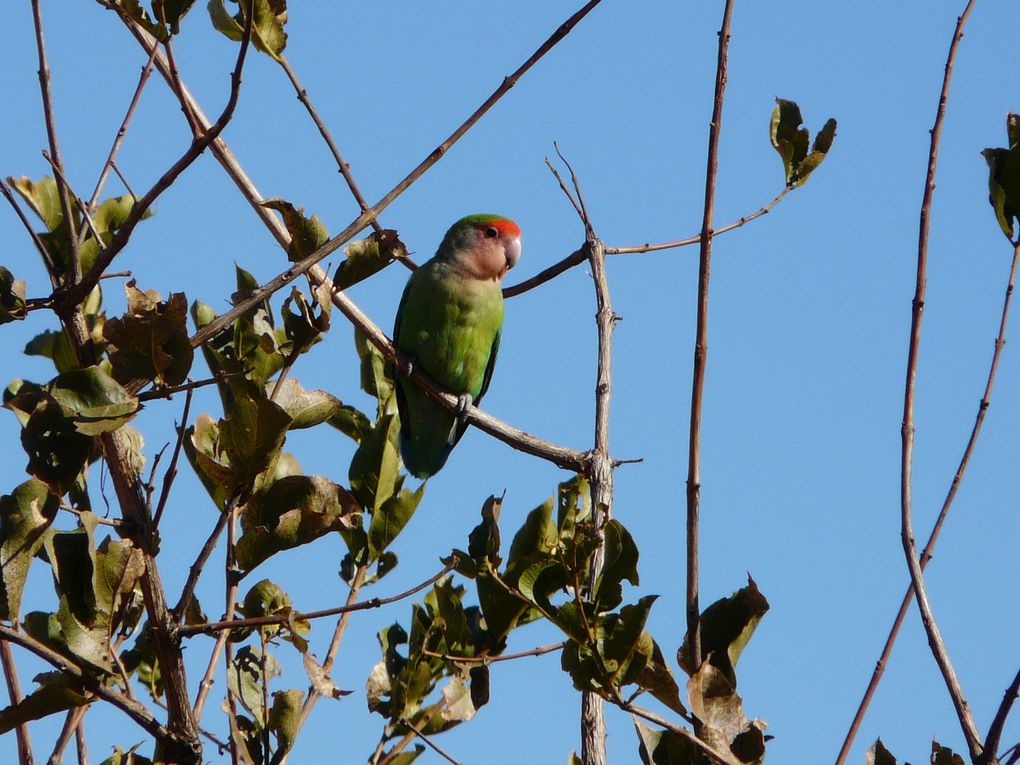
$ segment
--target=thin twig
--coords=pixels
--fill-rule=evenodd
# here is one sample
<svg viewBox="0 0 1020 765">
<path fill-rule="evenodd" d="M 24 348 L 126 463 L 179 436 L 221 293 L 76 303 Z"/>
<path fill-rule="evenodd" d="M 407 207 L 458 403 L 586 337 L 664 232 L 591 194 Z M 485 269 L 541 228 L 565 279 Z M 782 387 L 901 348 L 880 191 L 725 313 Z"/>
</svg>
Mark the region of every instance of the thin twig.
<svg viewBox="0 0 1020 765">
<path fill-rule="evenodd" d="M 719 37 L 712 119 L 710 126 L 702 227 L 700 237 L 698 299 L 696 341 L 694 355 L 689 434 L 689 454 L 686 490 L 686 615 L 689 664 L 695 671 L 701 664 L 699 589 L 699 556 L 698 547 L 701 479 L 700 475 L 701 457 L 700 445 L 702 409 L 708 349 L 708 304 L 713 232 L 713 220 L 719 148 L 725 90 L 727 82 L 727 61 L 733 0 L 726 0 Z"/>
<path fill-rule="evenodd" d="M 415 168 L 374 205 L 363 212 L 339 234 L 317 250 L 235 303 L 232 308 L 204 327 L 192 339 L 193 347 L 203 343 L 252 307 L 300 276 L 341 247 L 373 220 L 400 195 L 439 161 L 518 81 L 530 69 L 572 30 L 602 0 L 589 0 L 585 5 L 564 22 L 522 65 L 504 80 L 483 103 Z"/>
<path fill-rule="evenodd" d="M 94 190 L 87 205 L 90 212 L 94 210 L 101 194 L 104 186 L 125 138 L 127 131 L 140 100 L 141 95 L 152 71 L 154 53 L 150 53 L 148 60 L 142 68 L 139 80 L 125 115 L 115 137 L 107 158 L 102 168 Z"/>
<path fill-rule="evenodd" d="M 1004 727 L 1010 712 L 1020 693 L 1020 669 L 1018 671 L 1012 682 L 1005 692 L 1004 697 L 994 717 L 985 740 L 983 757 L 981 761 L 982 765 L 990 765 L 996 762 L 996 754 L 1000 744 Z"/>
<path fill-rule="evenodd" d="M 75 728 L 76 752 L 78 765 L 89 765 L 87 742 L 84 729 L 84 716 L 78 720 L 77 726 Z"/>
<path fill-rule="evenodd" d="M 233 671 L 234 655 L 234 647 L 232 642 L 228 640 L 229 634 L 224 631 L 219 634 L 209 661 L 206 678 L 210 680 L 210 684 L 200 688 L 199 696 L 196 700 L 195 708 L 200 712 L 205 699 L 203 692 L 207 695 L 211 688 L 211 678 L 221 651 L 225 654 L 225 670 L 228 675 L 226 686 L 227 709 L 231 734 L 231 758 L 233 765 L 237 765 L 239 761 L 238 753 L 239 745 L 244 745 L 234 734 L 237 729 L 237 702 L 229 680 L 229 673 Z M 227 527 L 227 546 L 225 558 L 225 579 L 226 587 L 224 616 L 228 619 L 232 618 L 236 606 L 239 578 L 239 571 L 236 561 L 236 542 L 237 506 L 231 503 Z"/>
<path fill-rule="evenodd" d="M 181 626 L 178 633 L 183 636 L 189 636 L 197 634 L 209 634 L 221 631 L 229 631 L 269 625 L 286 624 L 293 621 L 302 621 L 338 615 L 351 612 L 378 608 L 407 598 L 430 586 L 454 569 L 455 562 L 451 562 L 436 574 L 411 588 L 396 595 L 383 598 L 375 598 L 347 605 L 309 612 L 292 612 L 285 615 L 278 614 L 240 619 L 228 619 L 216 622 Z"/>
<path fill-rule="evenodd" d="M 1017 267 L 1020 260 L 1020 244 L 1014 248 L 1000 319 L 999 328 L 984 390 L 970 435 L 959 464 L 935 523 L 920 557 L 920 566 L 923 571 L 931 559 L 938 537 L 964 477 L 979 436 L 990 402 L 1000 357 L 1006 342 L 1006 331 L 1012 296 L 1014 292 Z M 894 645 L 913 598 L 914 592 L 912 581 L 907 588 L 867 687 L 850 726 L 836 761 L 836 765 L 844 765 L 871 701 L 882 678 Z"/>
<path fill-rule="evenodd" d="M 587 257 L 582 247 L 534 276 L 519 283 L 503 289 L 504 298 L 515 297 L 543 284 L 573 267 L 585 262 Z M 701 243 L 701 233 L 687 238 L 658 244 L 648 244 L 631 246 L 605 247 L 605 255 L 633 254 L 644 253 L 682 247 Z M 713 237 L 737 229 L 750 222 L 769 213 L 795 186 L 788 186 L 770 202 L 758 210 L 712 232 Z"/>
<path fill-rule="evenodd" d="M 137 394 L 138 400 L 143 402 L 157 399 L 170 398 L 174 395 L 181 392 L 189 392 L 204 387 L 223 382 L 231 378 L 243 375 L 243 372 L 234 372 L 230 373 L 219 373 L 210 378 L 190 382 L 175 386 L 160 387 L 152 390 Z"/>
<path fill-rule="evenodd" d="M 568 644 L 565 641 L 541 646 L 525 651 L 497 655 L 461 656 L 435 652 L 423 648 L 423 654 L 458 664 L 468 664 L 489 665 L 495 663 L 542 655 L 560 650 Z"/>
<path fill-rule="evenodd" d="M 181 593 L 178 602 L 173 611 L 179 621 L 183 621 L 184 615 L 190 604 L 197 583 L 204 569 L 205 565 L 226 525 L 234 507 L 233 502 L 229 507 L 221 512 L 216 524 L 189 570 L 189 574 Z"/>
<path fill-rule="evenodd" d="M 88 230 L 92 235 L 100 251 L 106 248 L 98 232 L 94 221 L 85 203 L 73 190 L 72 186 L 66 178 L 61 167 L 47 151 L 43 150 L 41 154 L 51 167 L 57 180 L 66 191 L 71 199 L 82 214 Z M 84 240 L 84 228 L 81 232 L 82 240 Z M 76 249 L 80 249 L 80 243 L 75 244 Z"/>
<path fill-rule="evenodd" d="M 194 388 L 187 389 L 181 422 L 178 427 L 178 436 L 170 463 L 164 476 L 161 492 L 154 515 L 152 525 L 153 532 L 156 533 L 177 472 L 177 465 L 187 429 Z"/>
<path fill-rule="evenodd" d="M 132 198 L 135 203 L 139 202 L 139 198 L 116 163 L 112 161 L 110 166 Z"/>
<path fill-rule="evenodd" d="M 411 730 L 429 747 L 447 761 L 453 765 L 462 765 L 459 761 L 454 758 L 447 752 L 435 743 L 418 728 L 408 720 L 405 719 L 400 722 Z"/>
<path fill-rule="evenodd" d="M 22 699 L 20 685 L 17 670 L 9 644 L 6 640 L 0 640 L 0 665 L 3 669 L 11 708 L 20 703 Z M 33 765 L 34 761 L 29 732 L 27 724 L 22 723 L 16 727 L 16 733 L 19 765 Z"/>
<path fill-rule="evenodd" d="M 914 401 L 922 319 L 925 300 L 928 245 L 931 210 L 939 145 L 955 57 L 967 18 L 975 2 L 969 0 L 962 14 L 958 19 L 949 50 L 935 121 L 932 129 L 926 177 L 920 215 L 915 293 L 912 304 L 910 340 L 908 350 L 901 439 L 901 540 L 916 599 L 931 650 L 945 681 L 948 692 L 953 702 L 972 760 L 976 762 L 982 751 L 981 739 L 937 625 L 928 599 L 923 576 L 914 541 L 911 494 L 914 435 Z"/>
<path fill-rule="evenodd" d="M 64 751 L 75 733 L 82 718 L 89 707 L 88 704 L 70 709 L 67 713 L 59 735 L 55 743 L 51 754 L 47 761 L 47 765 L 59 765 L 62 761 Z"/>
<path fill-rule="evenodd" d="M 736 759 L 723 752 L 719 751 L 700 739 L 692 732 L 650 711 L 627 702 L 621 702 L 616 704 L 623 710 L 657 725 L 671 732 L 684 738 L 714 762 L 720 765 L 741 765 Z"/>
<path fill-rule="evenodd" d="M 158 197 L 175 182 L 178 178 L 218 136 L 230 121 L 239 99 L 242 73 L 251 38 L 252 18 L 249 14 L 246 18 L 245 29 L 231 78 L 230 92 L 227 103 L 216 122 L 199 137 L 195 138 L 180 158 L 163 174 L 143 197 L 134 203 L 130 213 L 111 239 L 108 246 L 99 254 L 89 272 L 60 298 L 70 304 L 74 304 L 88 294 L 112 261 L 128 242 L 136 226 Z"/>
<path fill-rule="evenodd" d="M 161 742 L 176 742 L 178 746 L 186 746 L 184 740 L 174 732 L 160 724 L 144 706 L 122 694 L 104 686 L 74 663 L 71 659 L 60 654 L 24 633 L 0 624 L 0 640 L 7 641 L 23 647 L 82 685 L 89 692 L 120 709 L 148 733 Z"/>
<path fill-rule="evenodd" d="M 51 84 L 51 75 L 48 65 L 41 13 L 40 0 L 32 0 L 32 6 L 39 67 L 38 71 L 46 131 L 50 152 L 56 167 L 63 169 L 63 163 L 57 134 L 53 104 Z M 66 184 L 58 182 L 59 200 L 67 231 L 68 249 L 75 272 L 78 268 L 77 257 L 75 222 L 72 215 L 69 194 Z M 73 277 L 77 278 L 76 272 Z"/>
<path fill-rule="evenodd" d="M 345 611 L 340 617 L 336 625 L 322 665 L 324 674 L 329 674 L 338 653 L 350 619 L 350 611 Z M 352 606 L 356 602 L 366 578 L 369 565 L 364 563 L 359 565 L 351 582 L 350 589 L 344 606 Z M 297 731 L 300 731 L 321 695 L 314 685 L 310 685 L 304 701 L 298 721 Z"/>
</svg>

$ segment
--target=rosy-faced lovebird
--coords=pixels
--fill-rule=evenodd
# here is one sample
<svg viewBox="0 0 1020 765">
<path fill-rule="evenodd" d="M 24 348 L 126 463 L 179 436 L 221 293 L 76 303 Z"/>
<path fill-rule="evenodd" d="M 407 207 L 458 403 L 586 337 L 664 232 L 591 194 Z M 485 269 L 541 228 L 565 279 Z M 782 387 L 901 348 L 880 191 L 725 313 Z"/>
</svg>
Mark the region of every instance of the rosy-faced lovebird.
<svg viewBox="0 0 1020 765">
<path fill-rule="evenodd" d="M 413 366 L 431 377 L 438 385 L 459 398 L 458 415 L 429 398 L 417 385 L 402 376 L 395 383 L 400 426 L 400 449 L 406 467 L 416 478 L 427 478 L 439 471 L 467 427 L 462 415 L 472 403 L 479 403 L 489 386 L 499 345 L 503 319 L 502 278 L 519 260 L 521 249 L 521 232 L 516 222 L 497 215 L 478 214 L 459 219 L 447 232 L 435 256 L 416 270 L 408 280 L 397 312 L 393 338 L 397 347 L 408 356 Z"/>
</svg>

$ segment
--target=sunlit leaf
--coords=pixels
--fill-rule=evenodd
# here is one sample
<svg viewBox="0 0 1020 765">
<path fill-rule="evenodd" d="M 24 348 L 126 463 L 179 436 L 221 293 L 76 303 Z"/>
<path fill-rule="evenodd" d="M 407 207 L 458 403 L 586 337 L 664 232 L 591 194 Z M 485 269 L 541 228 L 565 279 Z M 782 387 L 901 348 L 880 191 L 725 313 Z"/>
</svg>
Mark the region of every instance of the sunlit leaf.
<svg viewBox="0 0 1020 765">
<path fill-rule="evenodd" d="M 352 242 L 343 250 L 347 257 L 339 266 L 332 280 L 335 289 L 342 290 L 368 278 L 384 268 L 395 259 L 406 257 L 408 253 L 395 230 L 383 229 L 363 239 Z"/>
<path fill-rule="evenodd" d="M 183 383 L 191 367 L 194 353 L 190 343 L 186 321 L 187 303 L 184 293 L 174 293 L 165 302 L 144 293 L 136 288 L 135 281 L 131 279 L 125 286 L 129 310 L 123 317 L 107 319 L 103 329 L 115 379 L 122 383 L 137 379 L 154 380 L 161 385 L 171 386 Z"/>
<path fill-rule="evenodd" d="M 35 478 L 31 478 L 13 490 L 11 494 L 0 497 L 0 620 L 17 621 L 23 590 L 29 567 L 36 553 L 42 545 L 46 533 L 56 514 L 60 498 L 53 494 L 43 482 Z"/>
</svg>

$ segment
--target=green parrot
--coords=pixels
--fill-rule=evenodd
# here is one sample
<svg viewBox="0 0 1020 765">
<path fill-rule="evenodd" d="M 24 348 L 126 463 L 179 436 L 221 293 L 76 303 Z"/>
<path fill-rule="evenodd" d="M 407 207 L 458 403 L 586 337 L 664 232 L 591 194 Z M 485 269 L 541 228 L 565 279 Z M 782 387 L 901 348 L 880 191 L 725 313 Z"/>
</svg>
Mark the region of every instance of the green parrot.
<svg viewBox="0 0 1020 765">
<path fill-rule="evenodd" d="M 447 232 L 435 255 L 410 276 L 397 311 L 393 336 L 396 347 L 408 356 L 412 364 L 458 398 L 458 411 L 453 413 L 428 397 L 419 387 L 403 376 L 396 380 L 396 394 L 400 424 L 400 449 L 406 467 L 413 476 L 425 479 L 439 471 L 467 427 L 463 415 L 472 404 L 479 402 L 489 386 L 499 345 L 503 317 L 502 278 L 518 261 L 521 251 L 521 232 L 516 222 L 497 215 L 478 214 L 459 219 Z"/>
</svg>

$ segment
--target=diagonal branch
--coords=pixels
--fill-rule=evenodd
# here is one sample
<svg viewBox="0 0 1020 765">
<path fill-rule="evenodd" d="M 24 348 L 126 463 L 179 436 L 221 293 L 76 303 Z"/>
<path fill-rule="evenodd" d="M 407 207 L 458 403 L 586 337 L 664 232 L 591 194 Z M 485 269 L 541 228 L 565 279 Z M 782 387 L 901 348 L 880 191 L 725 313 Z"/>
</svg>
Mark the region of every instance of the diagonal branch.
<svg viewBox="0 0 1020 765">
<path fill-rule="evenodd" d="M 996 753 L 999 747 L 1005 723 L 1014 704 L 1020 695 L 1020 669 L 1008 688 L 991 724 L 985 742 L 984 748 L 985 752 L 981 761 L 982 765 L 990 765 L 996 762 Z"/>
<path fill-rule="evenodd" d="M 686 498 L 687 559 L 686 564 L 686 620 L 689 651 L 688 659 L 692 667 L 697 668 L 701 665 L 698 538 L 700 503 L 700 441 L 702 408 L 708 348 L 707 338 L 708 304 L 712 246 L 716 178 L 718 167 L 718 152 L 724 97 L 727 80 L 727 61 L 733 0 L 726 0 L 719 37 L 713 111 L 710 127 L 706 177 L 704 211 L 700 240 L 697 324 L 694 357 L 689 436 L 689 453 Z"/>
<path fill-rule="evenodd" d="M 158 740 L 165 742 L 174 742 L 183 746 L 188 746 L 177 734 L 158 722 L 148 709 L 138 702 L 99 683 L 70 659 L 39 642 L 25 633 L 0 625 L 0 639 L 16 644 L 24 648 L 80 683 L 89 692 L 120 709 L 148 733 Z"/>
<path fill-rule="evenodd" d="M 22 699 L 21 690 L 17 670 L 8 640 L 0 640 L 0 665 L 3 669 L 10 703 L 12 707 L 20 703 Z M 24 722 L 16 727 L 16 733 L 19 765 L 33 765 L 34 762 L 28 726 Z"/>
<path fill-rule="evenodd" d="M 229 310 L 198 332 L 192 339 L 193 347 L 203 343 L 248 310 L 311 269 L 319 262 L 340 248 L 372 221 L 401 194 L 437 163 L 518 81 L 528 71 L 574 28 L 602 0 L 590 0 L 563 23 L 520 67 L 507 77 L 479 107 L 416 167 L 374 205 L 363 212 L 340 233 L 309 256 L 298 262 L 240 300 Z"/>
<path fill-rule="evenodd" d="M 942 674 L 959 720 L 973 762 L 982 754 L 982 746 L 977 727 L 953 667 L 930 605 L 914 540 L 911 491 L 914 436 L 914 402 L 922 319 L 925 300 L 928 245 L 931 210 L 939 145 L 954 63 L 965 23 L 974 5 L 974 0 L 969 0 L 956 25 L 947 58 L 938 107 L 931 137 L 927 171 L 920 215 L 915 293 L 912 304 L 911 327 L 907 364 L 901 437 L 901 540 L 916 599 L 931 650 Z"/>
<path fill-rule="evenodd" d="M 931 559 L 940 532 L 955 498 L 968 466 L 989 407 L 1000 357 L 1006 342 L 1006 331 L 1011 300 L 1014 291 L 1017 268 L 1020 257 L 1020 243 L 1014 249 L 1000 320 L 999 331 L 994 344 L 994 349 L 983 394 L 971 433 L 943 504 L 920 558 L 920 567 L 923 571 Z M 893 647 L 914 596 L 913 582 L 908 586 L 868 685 L 849 728 L 838 756 L 835 765 L 843 765 L 886 668 Z"/>
</svg>

